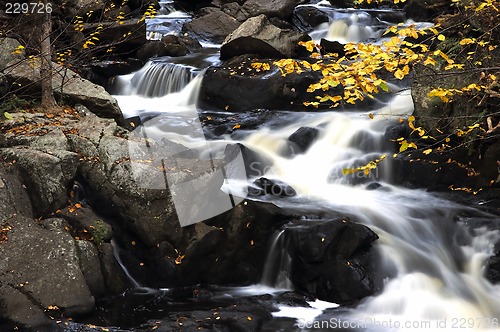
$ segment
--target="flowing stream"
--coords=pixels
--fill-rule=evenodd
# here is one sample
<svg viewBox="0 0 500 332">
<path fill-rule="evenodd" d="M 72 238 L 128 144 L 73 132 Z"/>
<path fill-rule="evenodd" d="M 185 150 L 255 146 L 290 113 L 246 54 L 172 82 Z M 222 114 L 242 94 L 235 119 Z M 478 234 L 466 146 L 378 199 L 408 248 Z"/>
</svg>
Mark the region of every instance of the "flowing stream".
<svg viewBox="0 0 500 332">
<path fill-rule="evenodd" d="M 500 313 L 500 287 L 491 284 L 483 276 L 483 267 L 486 258 L 493 254 L 494 244 L 500 237 L 499 232 L 483 228 L 470 229 L 467 225 L 474 217 L 500 221 L 498 217 L 464 206 L 423 190 L 415 190 L 393 185 L 391 176 L 393 165 L 390 154 L 370 175 L 357 178 L 343 176 L 342 169 L 365 164 L 387 153 L 382 142 L 385 129 L 400 117 L 408 117 L 414 111 L 410 91 L 401 88 L 380 109 L 368 110 L 375 116 L 371 120 L 367 111 L 290 113 L 294 120 L 272 129 L 264 124 L 260 128 L 246 132 L 242 130 L 237 139 L 228 135 L 209 144 L 213 156 L 219 155 L 227 144 L 240 143 L 273 162 L 260 176 L 285 182 L 296 190 L 298 196 L 275 199 L 274 203 L 283 208 L 300 206 L 312 210 L 337 211 L 370 227 L 381 238 L 374 243 L 381 259 L 381 268 L 386 276 L 382 291 L 373 297 L 369 297 L 353 308 L 346 308 L 341 315 L 349 328 L 364 330 L 428 330 L 460 328 L 464 330 L 496 330 Z M 176 63 L 171 59 L 154 59 L 137 73 L 123 78 L 121 92 L 117 99 L 125 115 L 146 117 L 187 115 L 184 119 L 191 121 L 197 116 L 196 99 L 201 77 L 195 78 L 193 66 Z M 321 26 L 312 33 L 317 37 L 327 36 L 333 40 L 354 41 L 380 37 L 380 26 L 385 24 L 379 16 L 364 12 L 332 11 L 332 20 L 327 27 Z M 283 232 L 277 233 L 272 244 L 262 280 L 263 284 L 280 289 L 293 287 L 287 277 L 290 262 L 285 252 Z M 286 153 L 288 137 L 302 126 L 319 129 L 319 136 L 305 153 L 292 155 Z M 331 304 L 315 310 L 313 316 L 308 308 L 293 309 L 283 307 L 274 315 L 297 317 L 298 326 L 329 320 L 328 312 L 337 305 Z M 156 134 L 192 148 L 197 148 L 204 142 L 202 136 L 158 126 Z M 255 178 L 227 183 L 224 189 L 245 197 L 247 187 Z M 374 181 L 380 185 L 376 190 L 369 190 Z M 376 20 L 377 26 L 367 24 Z"/>
</svg>

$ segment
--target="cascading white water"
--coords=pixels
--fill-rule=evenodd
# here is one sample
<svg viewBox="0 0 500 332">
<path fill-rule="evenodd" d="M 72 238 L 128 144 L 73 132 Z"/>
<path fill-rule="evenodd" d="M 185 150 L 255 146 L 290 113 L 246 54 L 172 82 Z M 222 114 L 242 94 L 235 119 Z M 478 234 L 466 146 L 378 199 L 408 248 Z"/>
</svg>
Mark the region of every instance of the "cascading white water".
<svg viewBox="0 0 500 332">
<path fill-rule="evenodd" d="M 178 35 L 181 30 L 184 23 L 191 20 L 191 16 L 187 13 L 175 9 L 174 1 L 167 0 L 158 2 L 160 7 L 157 14 L 152 18 L 146 20 L 146 38 L 149 40 L 159 40 L 166 35 Z"/>
<path fill-rule="evenodd" d="M 293 286 L 289 278 L 291 266 L 291 259 L 286 250 L 284 231 L 283 229 L 274 235 L 272 243 L 269 249 L 268 257 L 266 259 L 266 263 L 263 270 L 263 273 L 260 284 L 273 287 L 279 289 L 292 289 Z"/>
<path fill-rule="evenodd" d="M 295 207 L 301 204 L 311 209 L 336 211 L 352 217 L 375 231 L 381 237 L 375 244 L 382 260 L 380 268 L 388 275 L 383 290 L 350 311 L 347 319 L 354 321 L 397 322 L 401 325 L 383 326 L 380 330 L 420 329 L 429 322 L 429 329 L 461 327 L 471 329 L 488 329 L 487 322 L 495 328 L 495 320 L 500 314 L 500 287 L 490 284 L 482 275 L 482 266 L 486 257 L 492 255 L 494 243 L 500 238 L 498 232 L 478 229 L 471 235 L 462 221 L 465 211 L 474 211 L 421 190 L 412 190 L 391 185 L 390 170 L 390 154 L 370 176 L 353 184 L 341 173 L 344 168 L 362 165 L 387 153 L 382 148 L 382 138 L 386 128 L 394 118 L 408 116 L 414 111 L 409 90 L 398 93 L 386 106 L 370 112 L 376 116 L 372 120 L 366 112 L 336 112 L 303 114 L 292 124 L 279 128 L 259 128 L 237 142 L 229 136 L 218 142 L 220 147 L 228 143 L 241 143 L 273 162 L 260 176 L 280 180 L 292 186 L 299 194 L 291 201 L 284 199 L 274 201 L 276 205 Z M 126 117 L 150 113 L 154 114 L 197 113 L 194 104 L 201 76 L 189 84 L 184 90 L 158 98 L 130 95 L 116 96 Z M 304 154 L 289 156 L 282 153 L 290 135 L 301 127 L 319 128 L 320 136 Z M 271 266 L 266 266 L 263 283 L 288 288 L 286 270 L 289 263 L 284 255 L 274 252 L 282 246 L 283 236 L 277 236 L 269 254 L 268 263 L 278 261 L 283 273 L 272 272 Z M 358 22 L 343 16 L 330 27 L 331 34 L 347 41 L 354 41 L 374 37 L 358 30 L 349 32 L 349 28 Z M 198 135 L 190 135 L 181 131 L 165 132 L 163 128 L 157 128 L 157 135 L 195 148 L 206 142 Z M 233 182 L 226 190 L 243 194 L 249 183 Z M 366 184 L 373 180 L 381 183 L 383 190 L 366 190 Z M 410 329 L 404 324 L 408 322 L 413 324 Z M 380 328 L 375 322 L 370 328 Z M 377 176 L 380 168 L 385 171 Z"/>
<path fill-rule="evenodd" d="M 143 67 L 143 69 L 133 75 L 130 81 L 132 93 L 139 95 L 150 97 L 159 97 L 182 90 L 196 75 L 194 72 L 195 68 L 167 62 L 159 62 L 151 61 Z"/>
<path fill-rule="evenodd" d="M 390 185 L 390 178 L 377 178 L 386 190 L 366 190 L 364 183 L 354 186 L 344 183 L 341 169 L 356 164 L 356 160 L 371 160 L 384 153 L 379 142 L 388 123 L 388 105 L 377 112 L 378 116 L 372 120 L 364 113 L 330 113 L 309 117 L 302 122 L 277 130 L 264 130 L 250 134 L 242 143 L 272 160 L 273 164 L 263 176 L 283 181 L 293 186 L 307 207 L 317 204 L 323 208 L 344 213 L 367 225 L 380 236 L 376 247 L 383 259 L 382 269 L 390 275 L 381 294 L 367 300 L 352 312 L 351 319 L 365 322 L 368 318 L 380 322 L 430 322 L 434 326 L 445 319 L 450 325 L 464 319 L 482 319 L 482 325 L 500 315 L 500 287 L 492 285 L 481 275 L 483 260 L 492 254 L 493 245 L 500 235 L 495 231 L 478 230 L 474 236 L 465 238 L 461 244 L 456 240 L 466 233 L 465 226 L 457 222 L 465 208 L 421 190 L 412 190 Z M 291 133 L 301 126 L 317 127 L 322 129 L 321 137 L 304 154 L 288 158 L 280 155 L 280 149 Z M 400 96 L 392 100 L 398 102 L 398 113 L 411 114 L 412 106 L 406 99 L 406 106 Z M 355 138 L 360 132 L 369 133 L 371 150 L 359 144 Z M 390 161 L 383 161 L 379 167 L 384 168 Z M 277 202 L 278 205 L 287 206 L 287 202 Z M 297 206 L 297 198 L 289 206 Z M 475 329 L 481 325 L 476 322 Z"/>
</svg>

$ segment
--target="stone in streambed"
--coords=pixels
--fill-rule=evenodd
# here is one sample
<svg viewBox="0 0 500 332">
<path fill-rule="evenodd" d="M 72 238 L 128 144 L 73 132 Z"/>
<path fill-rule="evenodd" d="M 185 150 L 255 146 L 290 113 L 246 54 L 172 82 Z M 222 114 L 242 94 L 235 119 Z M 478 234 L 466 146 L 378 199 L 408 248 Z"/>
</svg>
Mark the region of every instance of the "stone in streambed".
<svg viewBox="0 0 500 332">
<path fill-rule="evenodd" d="M 319 135 L 320 131 L 316 128 L 306 127 L 301 127 L 288 137 L 288 141 L 292 143 L 292 148 L 293 152 L 298 153 L 305 153 L 314 142 Z"/>
<path fill-rule="evenodd" d="M 199 107 L 207 109 L 218 109 L 238 113 L 261 109 L 274 110 L 307 110 L 302 102 L 311 100 L 311 95 L 305 92 L 309 86 L 319 80 L 318 72 L 308 71 L 299 74 L 293 73 L 283 76 L 280 71 L 276 69 L 258 72 L 251 69 L 251 62 L 264 62 L 269 63 L 273 60 L 258 60 L 245 56 L 238 56 L 227 61 L 221 65 L 209 67 L 205 73 L 200 90 L 199 101 Z"/>
<path fill-rule="evenodd" d="M 249 195 L 254 196 L 258 196 L 269 195 L 277 197 L 292 197 L 297 195 L 296 191 L 289 185 L 281 181 L 274 179 L 270 179 L 263 177 L 258 179 L 253 182 L 254 187 L 249 187 Z"/>
<path fill-rule="evenodd" d="M 298 42 L 310 40 L 310 37 L 306 34 L 288 30 L 281 29 L 272 24 L 263 14 L 249 19 L 242 24 L 225 39 L 220 52 L 223 60 L 240 55 L 249 54 L 253 54 L 263 58 L 291 58 L 298 55 L 299 47 Z"/>
<path fill-rule="evenodd" d="M 222 43 L 227 36 L 237 28 L 241 24 L 235 18 L 221 11 L 217 10 L 195 19 L 188 23 L 184 24 L 183 31 L 192 37 L 201 40 L 209 41 L 215 43 Z"/>
<path fill-rule="evenodd" d="M 318 299 L 342 304 L 355 302 L 374 293 L 379 286 L 373 262 L 375 253 L 370 245 L 379 237 L 367 227 L 344 218 L 343 219 L 295 221 L 285 226 L 285 235 L 288 240 L 288 252 L 291 258 L 291 280 L 298 289 L 315 295 Z"/>
<path fill-rule="evenodd" d="M 300 29 L 300 31 L 304 31 L 309 32 L 322 23 L 329 22 L 329 18 L 328 14 L 315 7 L 311 6 L 300 6 L 295 9 L 292 20 L 294 25 Z"/>
</svg>

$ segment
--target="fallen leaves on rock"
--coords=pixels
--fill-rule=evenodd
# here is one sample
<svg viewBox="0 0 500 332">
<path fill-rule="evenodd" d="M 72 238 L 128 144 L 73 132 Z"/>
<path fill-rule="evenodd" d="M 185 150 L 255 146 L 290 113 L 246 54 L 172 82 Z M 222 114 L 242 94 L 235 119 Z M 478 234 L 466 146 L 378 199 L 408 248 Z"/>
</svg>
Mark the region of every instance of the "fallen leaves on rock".
<svg viewBox="0 0 500 332">
<path fill-rule="evenodd" d="M 12 226 L 10 224 L 6 223 L 4 223 L 4 224 L 0 226 L 0 244 L 5 242 L 8 241 L 8 236 L 7 236 L 9 231 L 12 230 Z"/>
</svg>

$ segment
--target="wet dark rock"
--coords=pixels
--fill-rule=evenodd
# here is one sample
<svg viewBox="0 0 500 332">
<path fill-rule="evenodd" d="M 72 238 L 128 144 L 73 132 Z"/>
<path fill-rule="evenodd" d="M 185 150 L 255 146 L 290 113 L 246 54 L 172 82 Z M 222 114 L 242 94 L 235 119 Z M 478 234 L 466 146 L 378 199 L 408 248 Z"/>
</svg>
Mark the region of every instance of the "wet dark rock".
<svg viewBox="0 0 500 332">
<path fill-rule="evenodd" d="M 126 54 L 130 54 L 146 43 L 146 26 L 144 21 L 140 21 L 137 19 L 130 19 L 119 22 L 114 20 L 110 22 L 88 23 L 84 24 L 82 33 L 86 36 L 96 30 L 98 26 L 102 26 L 99 31 L 99 41 L 94 42 L 97 46 L 102 45 L 113 45 L 114 49 L 114 52 L 120 52 Z M 117 36 L 125 36 L 126 34 L 127 38 L 117 38 Z"/>
<path fill-rule="evenodd" d="M 255 180 L 253 184 L 256 187 L 249 187 L 249 194 L 252 196 L 256 196 L 269 195 L 277 197 L 292 197 L 297 195 L 296 191 L 289 185 L 281 181 L 273 179 L 269 179 L 262 177 L 256 180 Z"/>
<path fill-rule="evenodd" d="M 124 61 L 122 60 L 107 60 L 94 62 L 89 65 L 92 71 L 101 77 L 108 79 L 120 75 L 125 75 L 140 69 L 143 65 L 143 62 L 136 59 L 131 58 Z"/>
<path fill-rule="evenodd" d="M 94 243 L 89 241 L 79 240 L 75 241 L 80 264 L 80 268 L 91 293 L 95 298 L 101 298 L 105 293 L 105 289 L 104 278 L 102 273 L 100 260 L 99 255 L 99 251 Z"/>
<path fill-rule="evenodd" d="M 210 41 L 216 43 L 222 43 L 226 37 L 238 27 L 241 24 L 233 17 L 220 10 L 216 10 L 206 15 L 192 20 L 191 22 L 184 24 L 183 30 L 196 39 Z"/>
<path fill-rule="evenodd" d="M 380 188 L 383 186 L 379 183 L 377 182 L 373 182 L 371 183 L 366 186 L 366 190 L 375 190 Z"/>
<path fill-rule="evenodd" d="M 309 36 L 305 34 L 279 28 L 274 25 L 267 19 L 265 15 L 258 15 L 260 16 L 250 18 L 243 23 L 226 38 L 221 48 L 221 59 L 228 59 L 239 55 L 252 54 L 264 58 L 288 58 L 297 56 L 298 42 L 303 41 L 310 40 Z"/>
<path fill-rule="evenodd" d="M 127 289 L 133 286 L 127 278 L 122 269 L 116 260 L 114 256 L 113 250 L 113 246 L 109 243 L 104 243 L 99 248 L 100 252 L 100 256 L 101 268 L 106 289 L 107 293 L 111 295 L 123 293 Z"/>
<path fill-rule="evenodd" d="M 192 38 L 185 36 L 180 37 L 172 35 L 168 35 L 159 40 L 153 41 L 149 41 L 138 50 L 136 54 L 139 59 L 146 61 L 153 57 L 171 56 L 175 57 L 187 55 L 193 51 L 202 48 L 198 41 Z"/>
<path fill-rule="evenodd" d="M 194 275 L 200 278 L 199 282 L 203 283 L 223 285 L 248 285 L 258 283 L 261 277 L 270 239 L 275 230 L 286 222 L 286 212 L 281 210 L 272 204 L 249 201 L 245 201 L 226 213 L 205 222 L 208 225 L 222 228 L 224 236 L 215 250 L 207 252 L 203 264 L 198 266 L 197 270 L 191 270 L 190 275 Z"/>
<path fill-rule="evenodd" d="M 396 123 L 392 124 L 387 127 L 383 137 L 383 145 L 385 150 L 395 153 L 399 151 L 400 144 L 396 140 L 402 137 L 407 138 L 409 137 L 412 130 L 408 125 L 409 124 L 405 123 Z"/>
<path fill-rule="evenodd" d="M 477 177 L 468 175 L 467 169 L 461 167 L 455 162 L 447 162 L 449 159 L 454 160 L 465 160 L 464 151 L 454 151 L 437 155 L 432 155 L 430 159 L 420 151 L 415 151 L 409 156 L 406 154 L 400 154 L 395 158 L 391 160 L 391 181 L 393 184 L 406 186 L 414 188 L 426 188 L 430 190 L 441 191 L 448 191 L 450 186 L 457 186 L 474 188 L 477 184 Z"/>
<path fill-rule="evenodd" d="M 330 41 L 323 38 L 322 38 L 320 42 L 321 47 L 322 47 L 321 51 L 324 53 L 329 53 L 338 54 L 339 58 L 345 55 L 344 45 L 340 43 L 337 41 Z"/>
<path fill-rule="evenodd" d="M 292 143 L 292 149 L 295 154 L 301 153 L 305 153 L 314 142 L 321 132 L 317 128 L 305 127 L 301 127 L 290 136 L 289 136 L 288 140 Z"/>
<path fill-rule="evenodd" d="M 338 303 L 352 303 L 374 293 L 378 287 L 378 282 L 375 277 L 373 261 L 374 255 L 371 244 L 379 237 L 367 227 L 344 218 L 337 220 L 299 221 L 293 222 L 285 226 L 285 237 L 289 241 L 288 249 L 291 259 L 291 280 L 296 287 L 316 296 L 322 300 Z"/>
<path fill-rule="evenodd" d="M 496 255 L 489 258 L 488 258 L 485 264 L 485 276 L 487 280 L 494 284 L 498 284 L 500 281 L 500 255 Z"/>
<path fill-rule="evenodd" d="M 297 28 L 301 31 L 308 32 L 322 23 L 329 22 L 329 16 L 323 11 L 315 7 L 311 6 L 299 6 L 294 10 L 293 17 L 292 21 L 296 28 Z"/>
<path fill-rule="evenodd" d="M 283 19 L 287 19 L 291 17 L 295 8 L 301 1 L 299 0 L 247 0 L 243 5 L 239 14 L 237 18 L 242 21 L 246 19 L 260 15 L 264 15 L 269 18 L 274 17 L 278 17 Z"/>
<path fill-rule="evenodd" d="M 231 114 L 230 118 L 224 113 L 208 111 L 203 112 L 200 118 L 202 122 L 204 133 L 207 138 L 219 137 L 226 134 L 231 134 L 234 139 L 237 140 L 251 133 L 251 131 L 265 126 L 271 128 L 280 128 L 292 123 L 297 119 L 296 116 L 300 117 L 300 113 L 292 114 L 286 111 L 282 112 L 263 109 L 258 109 L 253 111 Z"/>
<path fill-rule="evenodd" d="M 424 0 L 410 0 L 405 4 L 404 9 L 408 17 L 414 20 L 419 21 L 431 21 L 438 14 L 442 15 L 450 10 L 450 6 L 449 1 L 445 0 L 428 1 Z"/>
<path fill-rule="evenodd" d="M 244 161 L 247 177 L 255 177 L 262 176 L 271 165 L 272 167 L 272 161 L 266 158 L 261 156 L 255 152 L 243 145 L 239 143 L 236 144 L 228 145 L 225 151 L 225 156 L 224 163 L 227 164 L 239 157 L 241 155 Z M 232 174 L 228 174 L 229 176 Z"/>
<path fill-rule="evenodd" d="M 141 59 L 142 61 L 146 61 L 151 58 L 156 57 L 166 56 L 169 55 L 169 50 L 167 46 L 162 41 L 158 41 L 156 40 L 154 41 L 150 41 L 148 42 L 139 49 L 136 54 L 137 58 Z"/>
<path fill-rule="evenodd" d="M 374 12 L 375 16 L 381 21 L 386 22 L 397 24 L 398 23 L 404 22 L 406 19 L 406 12 L 402 10 L 390 10 L 386 11 L 379 11 Z"/>
<path fill-rule="evenodd" d="M 279 70 L 273 68 L 269 71 L 259 72 L 251 72 L 250 64 L 255 61 L 262 62 L 269 62 L 269 60 L 254 60 L 244 56 L 232 59 L 219 66 L 209 67 L 205 73 L 200 91 L 199 104 L 200 108 L 226 110 L 230 112 L 244 112 L 258 109 L 281 110 L 306 110 L 303 101 L 309 101 L 314 97 L 305 92 L 309 85 L 317 81 L 319 73 L 313 72 L 306 72 L 299 74 L 293 73 L 283 76 Z"/>
</svg>

